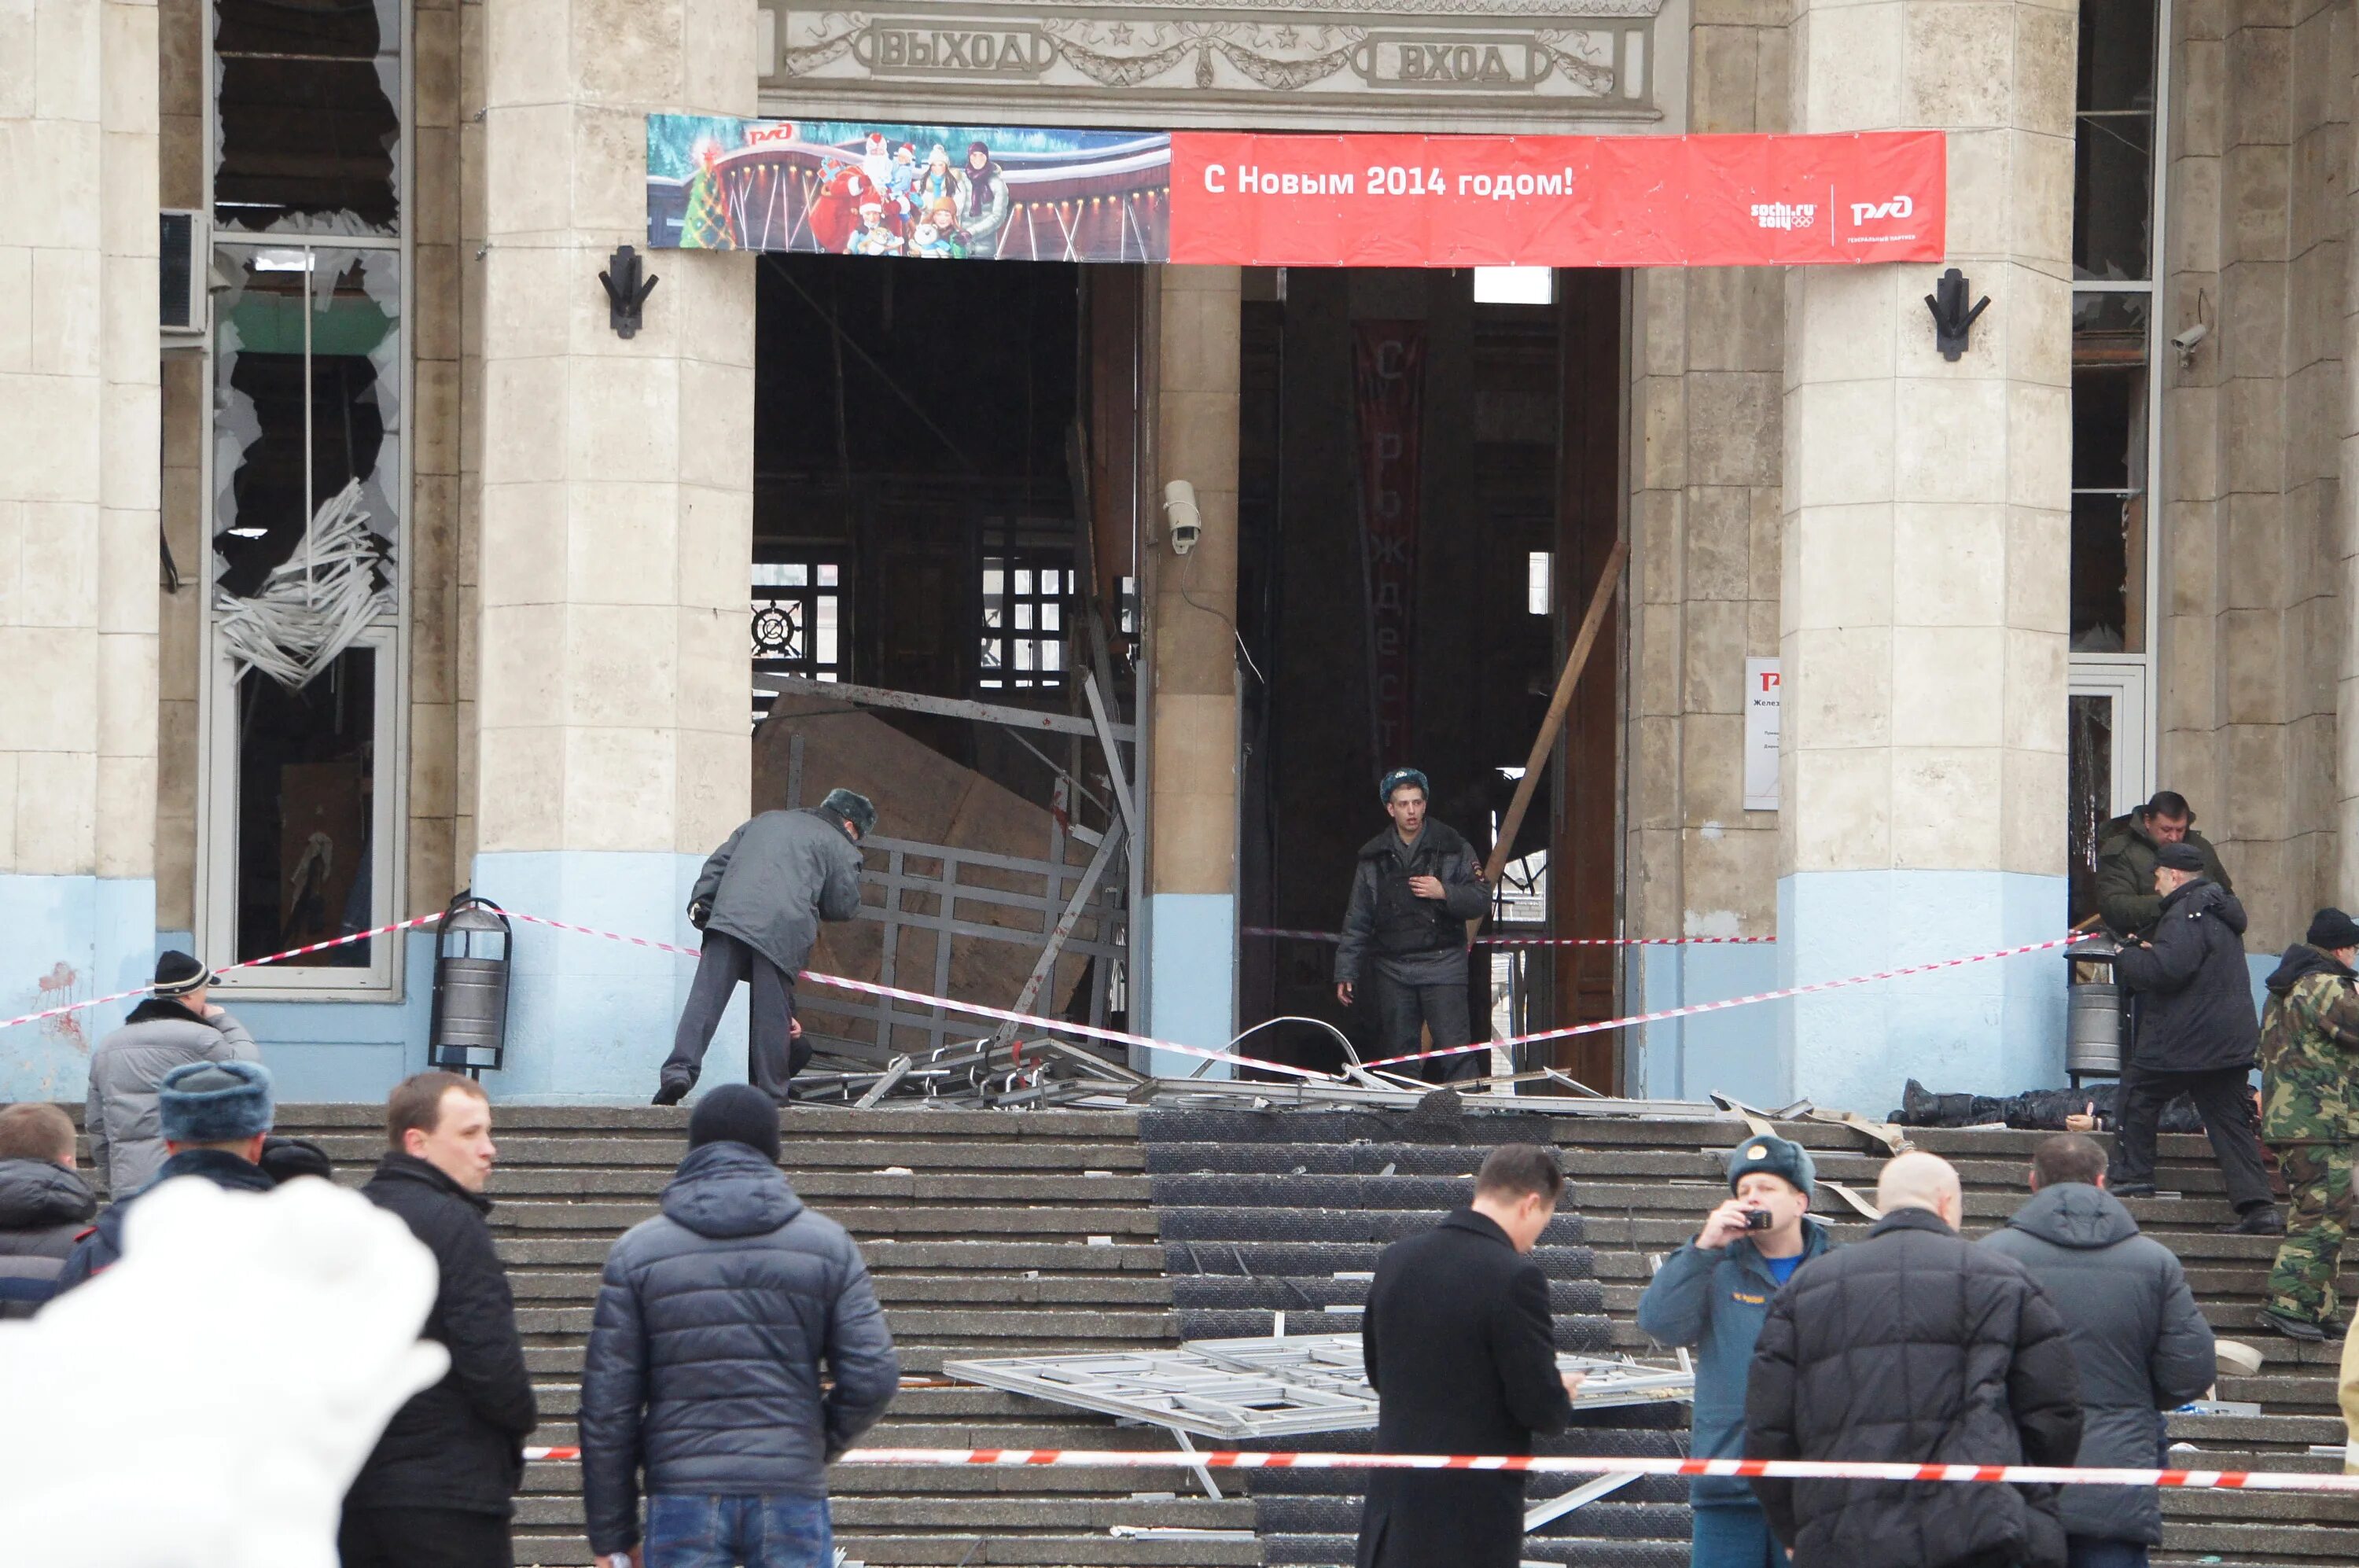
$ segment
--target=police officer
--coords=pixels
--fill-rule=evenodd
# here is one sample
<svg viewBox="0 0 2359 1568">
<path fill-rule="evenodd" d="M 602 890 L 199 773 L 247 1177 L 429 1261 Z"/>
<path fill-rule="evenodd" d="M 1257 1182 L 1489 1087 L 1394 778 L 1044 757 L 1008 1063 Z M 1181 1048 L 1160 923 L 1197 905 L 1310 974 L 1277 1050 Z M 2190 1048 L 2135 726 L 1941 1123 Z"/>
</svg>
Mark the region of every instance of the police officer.
<svg viewBox="0 0 2359 1568">
<path fill-rule="evenodd" d="M 2355 1150 L 2359 1150 L 2359 1098 L 2350 1081 L 2359 1059 L 2359 923 L 2340 909 L 2324 908 L 2315 913 L 2303 942 L 2288 947 L 2279 966 L 2267 977 L 2259 1053 L 2263 1074 L 2263 1139 L 2277 1152 L 2292 1209 L 2268 1279 L 2263 1324 L 2293 1338 L 2316 1342 L 2340 1331 L 2333 1281 L 2354 1203 L 2352 1181 Z"/>
<path fill-rule="evenodd" d="M 1418 1051 L 1422 1025 L 1436 1051 L 1466 1046 L 1471 1037 L 1466 971 L 1467 921 L 1484 914 L 1491 901 L 1470 845 L 1458 833 L 1427 816 L 1429 784 L 1425 773 L 1403 767 L 1384 776 L 1379 794 L 1392 823 L 1360 849 L 1335 966 L 1338 998 L 1353 1007 L 1364 975 L 1375 1018 L 1379 1055 L 1391 1057 Z M 1463 1051 L 1428 1062 L 1426 1076 L 1436 1081 L 1484 1077 L 1487 1065 L 1481 1051 Z"/>
</svg>

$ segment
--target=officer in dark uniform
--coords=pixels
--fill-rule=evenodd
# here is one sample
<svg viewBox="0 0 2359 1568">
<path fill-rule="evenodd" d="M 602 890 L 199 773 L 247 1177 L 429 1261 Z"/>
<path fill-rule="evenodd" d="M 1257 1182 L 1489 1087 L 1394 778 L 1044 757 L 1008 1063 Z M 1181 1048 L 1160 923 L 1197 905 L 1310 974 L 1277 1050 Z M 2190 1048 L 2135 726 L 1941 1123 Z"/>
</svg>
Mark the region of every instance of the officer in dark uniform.
<svg viewBox="0 0 2359 1568">
<path fill-rule="evenodd" d="M 1359 984 L 1366 982 L 1375 1016 L 1379 1056 L 1412 1053 L 1419 1049 L 1420 1028 L 1430 1031 L 1434 1051 L 1463 1046 L 1471 1041 L 1466 967 L 1467 921 L 1486 913 L 1491 900 L 1471 847 L 1459 833 L 1427 817 L 1428 779 L 1416 768 L 1400 768 L 1384 777 L 1379 793 L 1393 824 L 1360 849 L 1336 963 L 1337 996 L 1346 1007 L 1355 1005 Z M 1483 1077 L 1488 1071 L 1484 1052 L 1466 1051 L 1426 1062 L 1427 1077 L 1436 1081 Z"/>
</svg>

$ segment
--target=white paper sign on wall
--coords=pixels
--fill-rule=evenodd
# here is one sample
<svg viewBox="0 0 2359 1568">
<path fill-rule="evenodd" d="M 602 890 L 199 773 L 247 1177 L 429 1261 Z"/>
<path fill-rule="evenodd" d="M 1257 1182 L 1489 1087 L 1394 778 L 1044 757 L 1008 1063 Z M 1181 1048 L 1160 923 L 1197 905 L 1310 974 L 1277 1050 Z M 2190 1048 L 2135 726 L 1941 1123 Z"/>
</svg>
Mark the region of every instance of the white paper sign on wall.
<svg viewBox="0 0 2359 1568">
<path fill-rule="evenodd" d="M 1779 804 L 1778 755 L 1780 689 L 1779 659 L 1773 658 L 1747 658 L 1745 667 L 1744 754 L 1744 806 L 1748 811 L 1777 811 Z"/>
</svg>

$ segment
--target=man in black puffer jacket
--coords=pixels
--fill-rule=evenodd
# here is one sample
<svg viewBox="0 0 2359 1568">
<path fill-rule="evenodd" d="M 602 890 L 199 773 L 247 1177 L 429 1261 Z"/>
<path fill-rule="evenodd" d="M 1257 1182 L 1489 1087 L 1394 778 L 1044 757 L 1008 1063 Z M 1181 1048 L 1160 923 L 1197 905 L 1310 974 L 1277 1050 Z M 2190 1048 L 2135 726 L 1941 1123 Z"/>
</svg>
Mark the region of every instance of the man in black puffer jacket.
<svg viewBox="0 0 2359 1568">
<path fill-rule="evenodd" d="M 608 1256 L 585 1361 L 579 1421 L 590 1547 L 602 1559 L 639 1547 L 641 1474 L 647 1493 L 646 1560 L 651 1566 L 678 1560 L 695 1542 L 698 1563 L 739 1563 L 750 1568 L 825 1568 L 832 1556 L 825 1467 L 879 1418 L 898 1387 L 898 1361 L 858 1248 L 839 1225 L 805 1208 L 779 1170 L 779 1109 L 762 1090 L 732 1083 L 707 1093 L 690 1116 L 690 1150 L 661 1197 L 661 1214 L 626 1232 Z"/>
<path fill-rule="evenodd" d="M 1428 779 L 1416 768 L 1393 769 L 1380 783 L 1380 798 L 1394 823 L 1360 849 L 1333 970 L 1339 1000 L 1353 1007 L 1364 980 L 1375 1014 L 1378 1055 L 1388 1058 L 1418 1051 L 1421 1029 L 1429 1029 L 1436 1051 L 1467 1045 L 1473 1038 L 1468 996 L 1466 922 L 1490 909 L 1490 893 L 1480 878 L 1473 849 L 1459 833 L 1427 815 Z M 1490 1067 L 1484 1051 L 1465 1051 L 1422 1063 L 1430 1082 L 1485 1077 Z"/>
<path fill-rule="evenodd" d="M 429 1072 L 405 1080 L 387 1099 L 388 1150 L 362 1192 L 370 1202 L 397 1215 L 433 1254 L 440 1272 L 437 1294 L 421 1332 L 450 1353 L 451 1368 L 440 1382 L 414 1396 L 397 1411 L 347 1494 L 338 1540 L 342 1568 L 510 1568 L 513 1497 L 522 1475 L 522 1444 L 538 1420 L 536 1399 L 522 1353 L 510 1288 L 485 1220 L 492 1203 L 483 1195 L 495 1158 L 489 1104 L 479 1083 L 452 1073 Z"/>
<path fill-rule="evenodd" d="M 2158 852 L 2157 887 L 2163 896 L 2161 915 L 2150 937 L 2124 944 L 2116 959 L 2116 975 L 2132 994 L 2136 1031 L 2124 1068 L 2120 1097 L 2121 1128 L 2108 1189 L 2119 1199 L 2153 1196 L 2158 1122 L 2163 1108 L 2182 1093 L 2190 1095 L 2205 1126 L 2238 1219 L 2225 1229 L 2237 1234 L 2281 1236 L 2285 1227 L 2273 1202 L 2256 1128 L 2250 1074 L 2257 1057 L 2259 1029 L 2243 943 L 2247 919 L 2239 899 L 2202 874 L 2202 856 L 2185 844 L 2164 844 Z"/>
<path fill-rule="evenodd" d="M 2019 1265 L 1956 1234 L 1963 1204 L 1956 1171 L 1936 1156 L 1913 1151 L 1886 1163 L 1876 1198 L 1885 1214 L 1864 1240 L 1805 1263 L 1773 1299 L 1747 1380 L 1745 1458 L 2056 1465 L 2073 1464 L 2082 1435 L 2078 1377 L 2070 1340 L 2056 1310 Z M 2053 1486 L 1754 1479 L 1775 1536 L 1792 1552 L 1794 1568 L 2064 1568 L 2067 1548 Z"/>
</svg>

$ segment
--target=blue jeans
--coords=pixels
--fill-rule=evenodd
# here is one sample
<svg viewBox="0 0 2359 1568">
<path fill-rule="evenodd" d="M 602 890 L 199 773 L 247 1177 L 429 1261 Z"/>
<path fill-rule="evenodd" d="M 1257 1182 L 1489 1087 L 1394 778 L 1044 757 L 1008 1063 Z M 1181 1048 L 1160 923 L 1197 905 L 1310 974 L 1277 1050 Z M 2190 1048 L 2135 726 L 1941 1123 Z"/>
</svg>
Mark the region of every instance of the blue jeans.
<svg viewBox="0 0 2359 1568">
<path fill-rule="evenodd" d="M 1690 1568 L 1786 1568 L 1788 1554 L 1775 1541 L 1761 1508 L 1738 1503 L 1693 1507 Z"/>
<path fill-rule="evenodd" d="M 2144 1543 L 2079 1535 L 2068 1536 L 2068 1568 L 2147 1568 L 2149 1548 Z"/>
<path fill-rule="evenodd" d="M 788 1495 L 758 1496 L 706 1496 L 659 1494 L 648 1497 L 645 1552 L 646 1568 L 828 1568 L 833 1554 L 828 1499 Z"/>
</svg>

